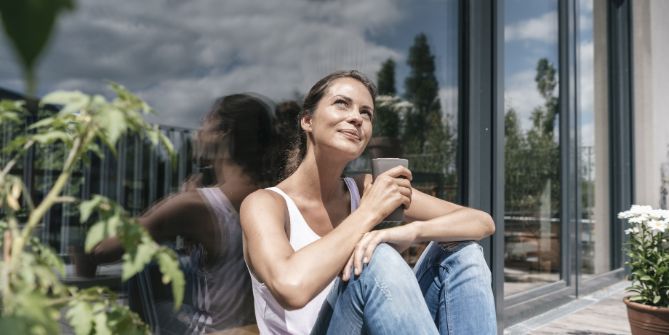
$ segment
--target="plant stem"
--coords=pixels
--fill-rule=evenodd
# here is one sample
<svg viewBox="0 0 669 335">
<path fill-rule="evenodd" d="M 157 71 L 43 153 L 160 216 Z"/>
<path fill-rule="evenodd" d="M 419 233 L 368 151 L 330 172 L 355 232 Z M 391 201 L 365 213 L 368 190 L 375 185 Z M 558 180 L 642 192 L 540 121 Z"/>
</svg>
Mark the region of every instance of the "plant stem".
<svg viewBox="0 0 669 335">
<path fill-rule="evenodd" d="M 73 170 L 82 153 L 82 148 L 85 148 L 92 139 L 92 133 L 87 128 L 83 134 L 82 138 L 76 138 L 64 164 L 63 170 L 59 176 L 51 189 L 46 196 L 34 210 L 30 214 L 27 224 L 23 229 L 20 236 L 13 241 L 11 262 L 12 268 L 16 265 L 16 256 L 20 253 L 35 227 L 42 219 L 49 209 L 55 203 L 70 177 Z"/>
<path fill-rule="evenodd" d="M 31 141 L 26 142 L 23 147 L 15 156 L 11 161 L 9 161 L 0 173 L 0 179 L 4 178 L 10 171 L 16 163 L 21 156 L 34 144 L 34 140 L 29 140 Z"/>
</svg>

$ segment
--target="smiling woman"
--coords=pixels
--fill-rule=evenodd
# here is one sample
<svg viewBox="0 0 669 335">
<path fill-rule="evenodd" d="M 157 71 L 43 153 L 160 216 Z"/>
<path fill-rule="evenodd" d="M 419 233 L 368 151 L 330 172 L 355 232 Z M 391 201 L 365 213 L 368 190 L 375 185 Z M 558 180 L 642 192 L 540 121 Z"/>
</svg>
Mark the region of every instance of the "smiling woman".
<svg viewBox="0 0 669 335">
<path fill-rule="evenodd" d="M 412 173 L 401 165 L 385 172 L 372 181 L 370 175 L 341 178 L 345 165 L 361 155 L 371 137 L 376 89 L 366 77 L 357 71 L 341 71 L 329 74 L 315 84 L 306 96 L 300 119 L 302 134 L 296 156 L 299 164 L 294 172 L 277 186 L 254 192 L 243 201 L 240 214 L 245 246 L 245 258 L 251 275 L 257 323 L 261 333 L 276 334 L 342 333 L 399 334 L 415 333 L 420 334 L 454 333 L 471 334 L 496 334 L 496 324 L 489 272 L 480 247 L 475 241 L 494 233 L 494 224 L 488 214 L 427 195 L 411 187 Z M 432 240 L 413 272 L 398 254 L 413 243 Z M 404 206 L 408 224 L 372 232 L 374 227 L 399 206 Z"/>
</svg>

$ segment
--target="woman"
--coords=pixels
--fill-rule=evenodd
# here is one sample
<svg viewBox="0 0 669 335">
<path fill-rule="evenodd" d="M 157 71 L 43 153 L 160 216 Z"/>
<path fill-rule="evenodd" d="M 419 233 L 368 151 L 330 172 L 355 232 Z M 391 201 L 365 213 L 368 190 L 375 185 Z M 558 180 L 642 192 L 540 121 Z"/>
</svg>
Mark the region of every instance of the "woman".
<svg viewBox="0 0 669 335">
<path fill-rule="evenodd" d="M 252 94 L 235 94 L 218 99 L 204 120 L 195 140 L 198 159 L 204 164 L 203 172 L 189 182 L 186 191 L 166 199 L 151 208 L 139 221 L 158 242 L 173 241 L 178 236 L 185 237 L 189 259 L 184 270 L 186 277 L 186 288 L 183 307 L 175 313 L 171 299 L 160 299 L 156 297 L 159 283 L 152 288 L 153 299 L 142 304 L 152 309 L 146 318 L 152 318 L 153 332 L 173 334 L 207 333 L 252 324 L 254 320 L 250 280 L 243 259 L 238 211 L 243 199 L 253 191 L 276 182 L 282 167 L 275 164 L 278 159 L 277 153 L 285 148 L 277 148 L 277 143 L 282 143 L 276 132 L 272 104 L 262 97 Z M 123 251 L 117 239 L 108 239 L 94 248 L 93 257 L 98 264 L 119 260 Z"/>
<path fill-rule="evenodd" d="M 369 174 L 352 178 L 340 178 L 346 164 L 360 155 L 371 137 L 374 110 L 375 88 L 365 76 L 356 71 L 334 72 L 315 84 L 306 96 L 299 122 L 302 130 L 297 170 L 275 187 L 256 191 L 243 200 L 240 216 L 244 235 L 245 256 L 252 278 L 256 317 L 261 333 L 276 334 L 338 333 L 405 334 L 494 334 L 496 325 L 489 273 L 480 247 L 475 241 L 494 233 L 494 225 L 490 216 L 484 212 L 460 206 L 425 194 L 411 187 L 411 172 L 403 167 L 396 167 L 379 176 L 373 183 Z M 412 272 L 398 253 L 414 242 L 432 241 Z M 408 224 L 384 230 L 371 230 L 398 206 L 404 206 Z"/>
</svg>

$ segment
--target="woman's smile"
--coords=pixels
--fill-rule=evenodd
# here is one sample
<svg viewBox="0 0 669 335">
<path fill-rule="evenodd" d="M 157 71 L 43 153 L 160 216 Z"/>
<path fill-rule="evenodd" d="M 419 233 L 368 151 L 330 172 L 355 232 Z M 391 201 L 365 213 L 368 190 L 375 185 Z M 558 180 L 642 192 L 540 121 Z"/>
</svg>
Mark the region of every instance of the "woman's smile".
<svg viewBox="0 0 669 335">
<path fill-rule="evenodd" d="M 360 142 L 362 139 L 358 131 L 350 129 L 344 129 L 338 131 L 343 134 L 346 137 L 357 142 Z"/>
</svg>

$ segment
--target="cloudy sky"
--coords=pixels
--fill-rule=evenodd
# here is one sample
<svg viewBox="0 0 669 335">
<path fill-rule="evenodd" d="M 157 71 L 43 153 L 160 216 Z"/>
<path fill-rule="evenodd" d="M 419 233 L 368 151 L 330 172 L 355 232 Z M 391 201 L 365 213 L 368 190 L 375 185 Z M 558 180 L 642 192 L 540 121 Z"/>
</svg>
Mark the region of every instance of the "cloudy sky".
<svg viewBox="0 0 669 335">
<path fill-rule="evenodd" d="M 40 94 L 59 89 L 105 92 L 105 81 L 112 80 L 125 85 L 149 102 L 160 114 L 154 121 L 167 125 L 195 127 L 216 96 L 239 92 L 256 91 L 276 100 L 289 99 L 302 94 L 318 79 L 332 70 L 353 68 L 361 70 L 374 78 L 382 62 L 391 56 L 398 63 L 397 84 L 399 90 L 408 71 L 406 64 L 407 53 L 415 35 L 423 31 L 427 34 L 436 58 L 442 104 L 448 112 L 455 113 L 457 104 L 457 0 L 428 0 L 417 3 L 401 0 L 339 0 L 335 1 L 281 0 L 270 1 L 260 0 L 149 0 L 145 1 L 123 0 L 112 1 L 94 0 L 80 0 L 76 11 L 62 17 L 47 52 L 38 69 Z M 0 87 L 22 92 L 23 86 L 19 71 L 8 50 L 6 40 L 0 40 Z"/>
</svg>

